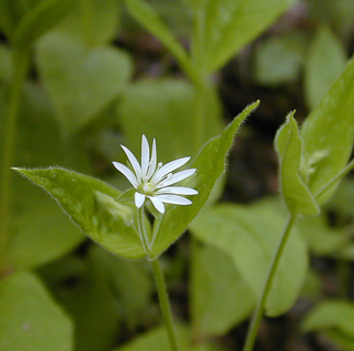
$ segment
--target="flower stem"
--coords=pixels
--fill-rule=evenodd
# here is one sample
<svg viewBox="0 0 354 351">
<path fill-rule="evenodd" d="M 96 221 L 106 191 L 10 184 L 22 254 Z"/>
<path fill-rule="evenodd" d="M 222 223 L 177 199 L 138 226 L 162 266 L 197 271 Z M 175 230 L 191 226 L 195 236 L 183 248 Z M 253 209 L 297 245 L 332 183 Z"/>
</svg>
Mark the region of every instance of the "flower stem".
<svg viewBox="0 0 354 351">
<path fill-rule="evenodd" d="M 155 260 L 150 261 L 154 276 L 157 290 L 158 294 L 161 312 L 164 320 L 165 325 L 169 340 L 171 351 L 179 351 L 176 335 L 174 330 L 171 310 L 168 296 L 165 282 L 161 267 L 158 259 L 153 259 Z"/>
<path fill-rule="evenodd" d="M 145 211 L 143 206 L 138 211 L 138 221 L 139 233 L 147 258 L 151 265 L 154 277 L 159 300 L 160 307 L 169 341 L 171 349 L 171 351 L 179 351 L 177 340 L 173 326 L 172 315 L 169 301 L 165 282 L 158 258 L 152 259 L 151 258 L 149 240 L 145 228 Z"/>
<path fill-rule="evenodd" d="M 259 327 L 265 307 L 265 304 L 271 289 L 272 283 L 274 279 L 276 273 L 283 253 L 290 233 L 297 219 L 297 215 L 293 213 L 290 217 L 286 225 L 280 241 L 273 257 L 263 289 L 260 297 L 257 304 L 256 309 L 251 322 L 248 332 L 246 340 L 243 351 L 252 351 L 256 338 Z"/>
<path fill-rule="evenodd" d="M 0 188 L 0 272 L 6 269 L 7 263 L 6 247 L 7 245 L 10 229 L 11 218 L 12 196 L 11 173 L 10 167 L 14 164 L 13 163 L 18 114 L 19 115 L 22 86 L 26 75 L 28 62 L 28 56 L 24 53 L 20 60 L 13 54 L 13 71 L 12 84 L 10 92 L 9 103 L 7 107 L 5 126 L 3 155 L 0 166 L 1 177 Z"/>
</svg>

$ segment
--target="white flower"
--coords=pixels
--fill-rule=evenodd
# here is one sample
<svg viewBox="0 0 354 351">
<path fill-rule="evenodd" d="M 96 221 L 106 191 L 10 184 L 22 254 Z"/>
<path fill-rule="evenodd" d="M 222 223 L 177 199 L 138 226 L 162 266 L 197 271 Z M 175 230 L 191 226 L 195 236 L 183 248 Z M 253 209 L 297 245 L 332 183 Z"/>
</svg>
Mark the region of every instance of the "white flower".
<svg viewBox="0 0 354 351">
<path fill-rule="evenodd" d="M 145 202 L 146 198 L 150 199 L 155 208 L 162 214 L 166 211 L 163 203 L 181 205 L 191 205 L 192 201 L 179 195 L 195 195 L 199 192 L 191 188 L 179 186 L 169 186 L 183 180 L 195 173 L 196 169 L 190 169 L 181 171 L 173 174 L 172 172 L 181 167 L 189 161 L 190 157 L 181 158 L 163 165 L 157 162 L 156 140 L 153 139 L 152 149 L 150 158 L 150 147 L 147 139 L 144 134 L 142 137 L 141 156 L 141 166 L 137 159 L 131 151 L 124 146 L 121 145 L 129 161 L 134 173 L 126 166 L 117 162 L 113 162 L 114 167 L 124 175 L 136 190 L 135 197 L 135 204 L 137 208 L 141 208 Z"/>
</svg>

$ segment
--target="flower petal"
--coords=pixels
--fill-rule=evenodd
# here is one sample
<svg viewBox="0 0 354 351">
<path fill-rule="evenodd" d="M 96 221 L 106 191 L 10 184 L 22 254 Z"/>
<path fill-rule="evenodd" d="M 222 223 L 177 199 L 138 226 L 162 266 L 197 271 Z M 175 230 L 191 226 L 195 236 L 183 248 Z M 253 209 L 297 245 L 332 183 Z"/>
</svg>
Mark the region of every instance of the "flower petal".
<svg viewBox="0 0 354 351">
<path fill-rule="evenodd" d="M 185 157 L 170 162 L 164 165 L 156 172 L 151 181 L 155 183 L 157 183 L 166 175 L 181 167 L 185 164 L 190 160 L 190 157 Z"/>
<path fill-rule="evenodd" d="M 140 180 L 141 178 L 141 168 L 138 161 L 132 152 L 127 148 L 123 145 L 121 145 L 122 148 L 126 154 L 130 163 L 132 166 L 136 174 L 137 178 L 137 180 Z"/>
<path fill-rule="evenodd" d="M 168 194 L 187 195 L 194 195 L 198 194 L 198 191 L 194 189 L 187 187 L 183 187 L 173 186 L 171 187 L 164 187 L 158 190 L 157 193 L 158 194 Z"/>
<path fill-rule="evenodd" d="M 138 185 L 138 181 L 136 176 L 129 168 L 122 164 L 118 162 L 113 162 L 114 167 L 125 176 L 128 180 L 133 186 L 135 188 L 137 188 Z"/>
<path fill-rule="evenodd" d="M 148 196 L 148 197 L 151 201 L 156 209 L 158 211 L 162 214 L 164 214 L 165 210 L 165 208 L 161 200 L 156 197 L 152 196 Z"/>
<path fill-rule="evenodd" d="M 148 170 L 147 173 L 147 179 L 150 179 L 153 174 L 155 173 L 157 164 L 157 152 L 156 141 L 154 137 L 152 147 L 151 157 Z"/>
<path fill-rule="evenodd" d="M 142 179 L 146 177 L 149 165 L 150 153 L 150 149 L 148 141 L 145 135 L 142 135 L 141 154 L 141 177 Z"/>
<path fill-rule="evenodd" d="M 195 173 L 196 169 L 188 169 L 174 174 L 169 178 L 159 183 L 157 187 L 155 188 L 161 188 L 169 185 L 174 184 L 183 180 L 189 177 Z"/>
<path fill-rule="evenodd" d="M 139 208 L 143 205 L 146 197 L 145 194 L 142 194 L 138 192 L 136 192 L 135 195 L 135 206 L 136 204 L 137 208 Z"/>
<path fill-rule="evenodd" d="M 192 204 L 192 201 L 188 199 L 181 196 L 175 195 L 158 195 L 154 197 L 162 202 L 170 204 L 183 205 L 188 205 Z"/>
</svg>

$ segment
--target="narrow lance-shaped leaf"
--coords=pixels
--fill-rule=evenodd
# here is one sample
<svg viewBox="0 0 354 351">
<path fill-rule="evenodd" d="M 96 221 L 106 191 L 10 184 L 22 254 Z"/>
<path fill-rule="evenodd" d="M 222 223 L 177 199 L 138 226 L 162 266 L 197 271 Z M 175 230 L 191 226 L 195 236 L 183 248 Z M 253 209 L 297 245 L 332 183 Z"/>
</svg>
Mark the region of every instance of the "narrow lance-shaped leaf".
<svg viewBox="0 0 354 351">
<path fill-rule="evenodd" d="M 304 164 L 310 172 L 308 184 L 309 188 L 314 195 L 318 193 L 337 175 L 341 172 L 346 165 L 352 151 L 354 136 L 354 58 L 352 58 L 343 72 L 323 98 L 319 105 L 304 122 L 300 133 L 303 141 L 303 154 Z M 329 199 L 337 187 L 333 186 L 318 199 L 318 203 L 323 203 Z M 320 153 L 323 157 L 317 157 Z"/>
<path fill-rule="evenodd" d="M 118 203 L 115 199 L 120 195 L 119 191 L 105 183 L 91 177 L 74 172 L 58 168 L 36 169 L 25 169 L 13 168 L 17 171 L 29 179 L 42 188 L 52 196 L 80 229 L 93 240 L 112 253 L 131 259 L 140 259 L 146 256 L 141 244 L 134 223 L 134 217 L 136 213 L 136 209 L 131 207 L 127 204 Z"/>
<path fill-rule="evenodd" d="M 193 198 L 193 203 L 188 206 L 174 206 L 169 208 L 166 212 L 158 226 L 154 227 L 151 255 L 157 257 L 164 251 L 184 232 L 207 201 L 216 182 L 225 170 L 225 158 L 229 149 L 232 145 L 234 138 L 240 126 L 252 111 L 259 105 L 259 100 L 245 108 L 241 114 L 229 125 L 221 135 L 209 141 L 203 148 L 191 166 L 197 169 L 196 174 L 187 182 L 184 185 L 194 188 L 200 193 Z"/>
<path fill-rule="evenodd" d="M 290 213 L 294 215 L 295 214 L 313 215 L 319 213 L 319 209 L 314 199 L 307 186 L 304 182 L 301 176 L 300 171 L 302 151 L 302 147 L 297 124 L 293 116 L 295 112 L 288 114 L 286 121 L 280 128 L 277 133 L 275 139 L 275 145 L 279 160 L 280 179 L 282 195 Z"/>
</svg>

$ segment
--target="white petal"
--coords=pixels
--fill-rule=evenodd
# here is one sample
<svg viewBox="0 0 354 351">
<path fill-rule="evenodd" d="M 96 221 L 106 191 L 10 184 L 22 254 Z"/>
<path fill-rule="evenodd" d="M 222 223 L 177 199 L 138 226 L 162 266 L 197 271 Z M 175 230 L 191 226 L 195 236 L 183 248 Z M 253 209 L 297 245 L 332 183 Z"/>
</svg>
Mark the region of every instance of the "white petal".
<svg viewBox="0 0 354 351">
<path fill-rule="evenodd" d="M 141 176 L 143 179 L 146 175 L 148 170 L 150 155 L 150 150 L 148 141 L 144 134 L 143 136 L 142 134 L 141 154 Z"/>
<path fill-rule="evenodd" d="M 125 176 L 128 180 L 133 186 L 135 188 L 137 188 L 138 184 L 137 178 L 136 177 L 132 171 L 129 168 L 122 164 L 117 162 L 113 162 L 114 167 Z"/>
<path fill-rule="evenodd" d="M 190 157 L 185 157 L 170 162 L 164 165 L 157 171 L 152 180 L 152 182 L 157 183 L 166 175 L 181 167 L 185 164 L 190 160 Z"/>
<path fill-rule="evenodd" d="M 181 196 L 175 195 L 156 195 L 155 198 L 165 203 L 171 204 L 182 205 L 188 205 L 192 204 L 192 201 L 188 199 Z"/>
<path fill-rule="evenodd" d="M 137 178 L 137 179 L 141 179 L 141 168 L 138 161 L 137 160 L 133 153 L 127 148 L 123 145 L 121 145 L 122 148 L 126 154 L 129 160 L 129 161 L 133 168 L 136 174 Z"/>
<path fill-rule="evenodd" d="M 174 174 L 169 178 L 163 181 L 159 184 L 158 184 L 157 188 L 161 188 L 169 185 L 174 184 L 183 180 L 189 177 L 193 174 L 195 173 L 196 169 L 188 169 Z"/>
<path fill-rule="evenodd" d="M 135 206 L 136 204 L 137 208 L 139 208 L 144 204 L 145 198 L 146 197 L 145 194 L 142 194 L 138 192 L 136 192 L 135 195 Z"/>
<path fill-rule="evenodd" d="M 158 211 L 162 214 L 164 214 L 165 210 L 165 208 L 161 200 L 156 197 L 152 196 L 148 196 L 149 200 L 150 199 L 154 206 L 157 210 Z"/>
<path fill-rule="evenodd" d="M 157 153 L 156 142 L 155 137 L 153 140 L 151 156 L 150 162 L 147 174 L 147 179 L 148 179 L 155 173 L 157 164 Z"/>
<path fill-rule="evenodd" d="M 198 194 L 198 191 L 194 189 L 187 187 L 183 187 L 173 186 L 171 187 L 164 187 L 158 190 L 157 193 L 158 194 L 168 194 L 187 195 L 194 195 Z"/>
</svg>

